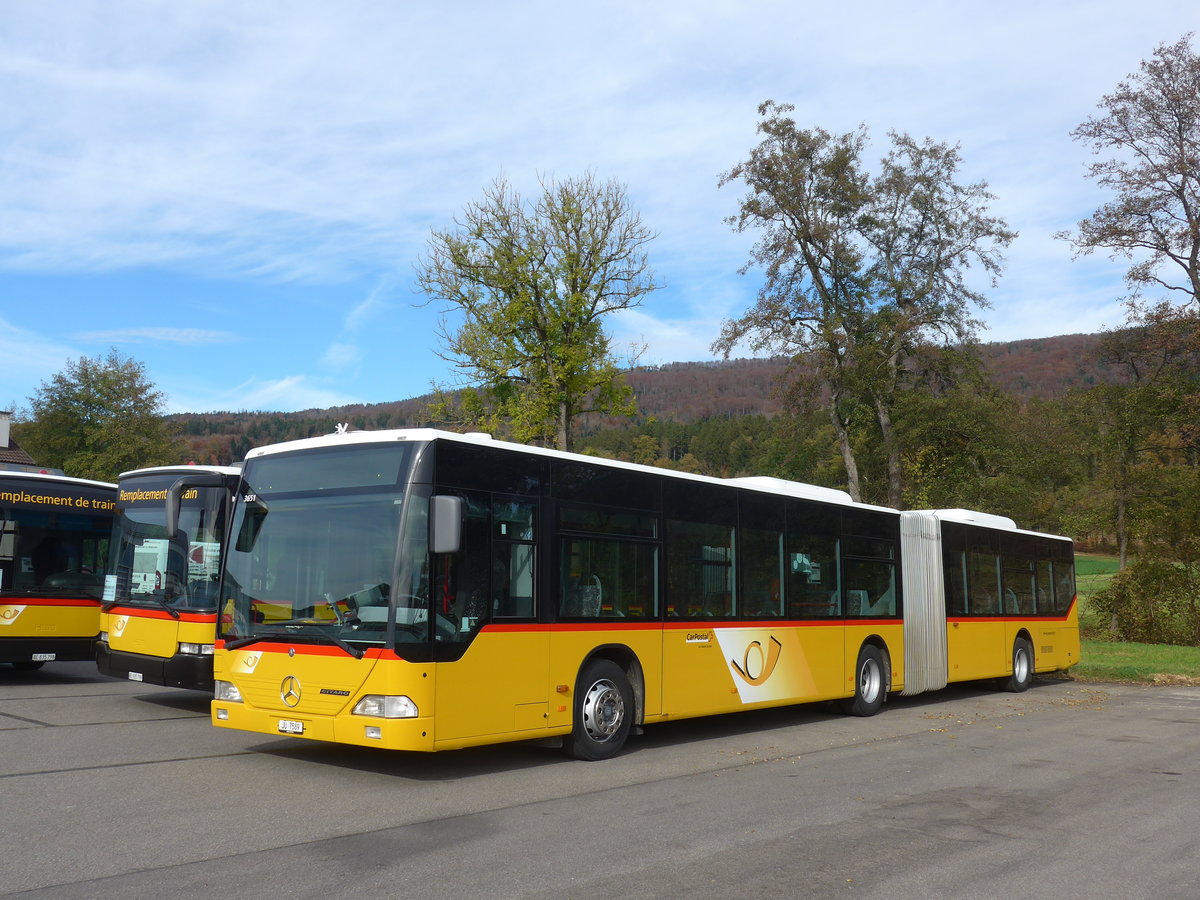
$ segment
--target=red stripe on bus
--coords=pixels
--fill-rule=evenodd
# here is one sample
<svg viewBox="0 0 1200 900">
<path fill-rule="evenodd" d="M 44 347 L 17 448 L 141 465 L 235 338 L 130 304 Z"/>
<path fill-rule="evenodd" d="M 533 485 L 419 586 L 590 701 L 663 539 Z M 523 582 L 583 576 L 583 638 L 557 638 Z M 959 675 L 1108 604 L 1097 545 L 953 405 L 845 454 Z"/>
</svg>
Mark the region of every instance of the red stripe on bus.
<svg viewBox="0 0 1200 900">
<path fill-rule="evenodd" d="M 482 627 L 481 632 L 502 633 L 646 631 L 660 630 L 669 631 L 692 631 L 719 628 L 772 629 L 798 627 L 825 627 L 857 625 L 881 626 L 886 625 L 902 625 L 901 618 L 881 619 L 845 619 L 839 618 L 804 620 L 785 620 L 768 618 L 735 620 L 695 619 L 628 623 L 614 621 L 598 622 L 489 624 Z"/>
<path fill-rule="evenodd" d="M 61 598 L 34 597 L 24 596 L 13 596 L 0 596 L 0 603 L 11 605 L 60 607 L 99 607 L 102 601 L 89 599 Z"/>
<path fill-rule="evenodd" d="M 947 616 L 947 622 L 956 623 L 989 622 L 1024 623 L 1064 623 L 1068 621 L 1076 605 L 1077 596 L 1073 598 L 1066 612 L 1060 615 L 1045 615 L 1031 614 L 981 615 L 967 616 L 963 615 Z"/>
<path fill-rule="evenodd" d="M 259 651 L 277 653 L 290 653 L 294 651 L 295 655 L 329 656 L 346 656 L 346 651 L 335 645 L 281 642 L 277 641 L 259 641 L 245 647 L 248 652 Z M 364 658 L 373 659 L 402 659 L 392 651 L 376 647 L 372 647 L 365 650 Z M 217 639 L 214 643 L 215 649 L 226 650 L 226 639 Z"/>
<path fill-rule="evenodd" d="M 671 620 L 664 623 L 665 630 L 695 630 L 719 628 L 771 629 L 785 627 L 839 627 L 851 625 L 900 625 L 903 621 L 899 618 L 877 619 L 832 617 L 808 619 L 779 619 L 764 617 L 760 618 L 731 620 L 717 619 L 705 619 Z"/>
<path fill-rule="evenodd" d="M 164 620 L 177 618 L 165 610 L 118 605 L 109 609 L 110 614 L 123 615 L 134 618 Z M 211 623 L 215 624 L 217 616 L 215 611 L 211 613 L 191 613 L 180 611 L 177 621 L 185 621 L 191 623 Z"/>
<path fill-rule="evenodd" d="M 734 620 L 683 620 L 632 622 L 523 623 L 487 624 L 480 631 L 494 634 L 525 633 L 640 631 L 687 631 L 722 628 L 769 629 L 819 627 L 903 626 L 902 618 L 842 618 L 832 617 L 827 619 L 785 620 L 767 618 Z M 344 650 L 335 646 L 261 640 L 254 645 L 267 652 L 285 652 L 292 649 L 298 654 L 329 656 L 344 655 Z M 1060 616 L 947 616 L 948 623 L 995 622 L 1067 622 L 1076 603 L 1074 597 L 1067 612 Z M 366 659 L 401 658 L 394 651 L 381 648 L 368 648 L 365 653 Z M 155 619 L 170 617 L 166 612 L 149 611 Z M 216 649 L 225 649 L 225 639 L 215 641 Z"/>
</svg>

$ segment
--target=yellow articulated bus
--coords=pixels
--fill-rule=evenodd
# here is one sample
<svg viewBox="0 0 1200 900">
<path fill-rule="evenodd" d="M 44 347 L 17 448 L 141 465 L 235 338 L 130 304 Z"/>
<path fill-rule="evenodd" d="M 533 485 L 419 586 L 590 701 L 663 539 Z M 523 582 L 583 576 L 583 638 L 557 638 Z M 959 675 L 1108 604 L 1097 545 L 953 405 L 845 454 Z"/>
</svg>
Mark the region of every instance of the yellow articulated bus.
<svg viewBox="0 0 1200 900">
<path fill-rule="evenodd" d="M 218 626 L 212 716 L 216 726 L 367 746 L 429 751 L 516 740 L 559 738 L 576 758 L 599 759 L 617 754 L 632 731 L 651 722 L 833 699 L 855 716 L 877 713 L 890 692 L 918 693 L 958 680 L 995 678 L 1012 690 L 1025 690 L 1035 672 L 1063 670 L 1079 661 L 1071 541 L 1018 529 L 1009 519 L 957 510 L 907 513 L 852 502 L 844 492 L 766 478 L 716 479 L 430 430 L 343 433 L 253 450 L 244 464 L 219 590 L 229 612 Z"/>
<path fill-rule="evenodd" d="M 240 472 L 238 467 L 196 466 L 167 466 L 135 470 L 119 475 L 117 498 L 96 653 L 98 669 L 104 674 L 136 681 L 210 692 L 213 688 L 213 652 L 218 611 L 217 582 L 230 509 Z M 190 487 L 179 496 L 173 532 L 166 531 L 168 489 L 182 477 L 189 479 Z"/>
<path fill-rule="evenodd" d="M 0 473 L 0 660 L 20 669 L 35 670 L 49 661 L 92 660 L 99 627 L 101 594 L 117 485 L 44 473 L 4 471 Z"/>
</svg>

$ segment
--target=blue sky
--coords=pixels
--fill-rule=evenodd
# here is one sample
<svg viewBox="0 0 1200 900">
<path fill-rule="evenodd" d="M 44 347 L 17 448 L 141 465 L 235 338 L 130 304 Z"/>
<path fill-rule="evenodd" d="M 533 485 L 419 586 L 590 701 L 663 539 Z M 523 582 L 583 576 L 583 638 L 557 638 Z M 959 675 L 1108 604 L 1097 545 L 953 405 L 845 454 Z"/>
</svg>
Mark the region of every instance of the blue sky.
<svg viewBox="0 0 1200 900">
<path fill-rule="evenodd" d="M 977 3 L 646 2 L 573 4 L 530 2 L 95 2 L 14 0 L 0 9 L 0 409 L 22 409 L 39 386 L 74 359 L 117 350 L 142 362 L 172 411 L 291 410 L 403 399 L 455 381 L 436 351 L 437 309 L 415 293 L 413 267 L 433 227 L 444 227 L 499 174 L 530 195 L 541 177 L 568 178 L 588 171 L 623 182 L 647 225 L 658 233 L 648 252 L 663 289 L 610 324 L 619 349 L 645 342 L 644 365 L 707 359 L 722 322 L 753 303 L 759 274 L 738 275 L 753 238 L 728 229 L 741 192 L 717 179 L 756 143 L 757 105 L 767 99 L 794 104 L 797 122 L 838 132 L 869 125 L 872 159 L 883 155 L 889 129 L 960 144 L 965 180 L 986 180 L 997 197 L 992 209 L 1018 230 L 981 339 L 1004 340 L 1092 331 L 1121 323 L 1122 265 L 1097 256 L 1073 261 L 1071 248 L 1051 235 L 1090 213 L 1106 196 L 1082 176 L 1090 155 L 1068 133 L 1158 45 L 1200 28 L 1200 4 L 1175 0 Z"/>
</svg>

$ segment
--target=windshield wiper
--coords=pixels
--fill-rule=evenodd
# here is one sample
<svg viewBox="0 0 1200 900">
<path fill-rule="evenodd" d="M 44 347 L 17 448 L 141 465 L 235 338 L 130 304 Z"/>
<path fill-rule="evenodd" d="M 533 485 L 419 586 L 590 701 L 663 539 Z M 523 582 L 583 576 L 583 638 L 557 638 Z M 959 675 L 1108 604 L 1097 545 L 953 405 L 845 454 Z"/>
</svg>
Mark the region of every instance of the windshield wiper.
<svg viewBox="0 0 1200 900">
<path fill-rule="evenodd" d="M 311 637 L 334 644 L 356 659 L 361 659 L 365 654 L 365 650 L 357 648 L 333 633 L 322 631 L 316 626 L 306 622 L 294 621 L 274 623 L 285 630 L 260 633 L 226 642 L 225 649 L 234 650 L 263 640 L 290 640 L 298 636 Z M 287 629 L 306 629 L 302 632 L 287 630 Z"/>
<path fill-rule="evenodd" d="M 155 594 L 142 595 L 150 598 L 164 609 L 176 619 L 180 619 L 180 614 L 177 610 L 170 606 L 166 599 Z M 113 608 L 124 602 L 120 600 L 113 600 L 102 604 L 100 609 L 104 612 L 109 612 Z"/>
<path fill-rule="evenodd" d="M 273 637 L 277 637 L 279 635 L 261 634 L 239 638 L 232 641 L 226 641 L 224 647 L 228 650 L 234 650 L 261 641 L 269 639 Z"/>
<path fill-rule="evenodd" d="M 151 595 L 158 604 L 176 619 L 180 619 L 180 615 L 179 611 L 170 606 L 168 601 L 165 597 L 161 597 L 155 594 L 156 595 Z M 183 596 L 181 594 L 176 594 L 175 597 Z"/>
</svg>

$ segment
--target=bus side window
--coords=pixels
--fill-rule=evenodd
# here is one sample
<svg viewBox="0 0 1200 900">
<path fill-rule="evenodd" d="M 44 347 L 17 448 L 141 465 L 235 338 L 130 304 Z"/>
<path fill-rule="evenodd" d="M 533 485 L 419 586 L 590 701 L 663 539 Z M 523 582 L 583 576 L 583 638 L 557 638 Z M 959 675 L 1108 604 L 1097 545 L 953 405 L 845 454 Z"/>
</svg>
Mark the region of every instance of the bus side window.
<svg viewBox="0 0 1200 900">
<path fill-rule="evenodd" d="M 896 596 L 895 547 L 893 540 L 880 537 L 867 538 L 855 536 L 849 536 L 843 539 L 846 553 L 843 562 L 844 584 L 847 602 L 846 615 L 852 617 L 894 616 L 898 613 Z"/>
<path fill-rule="evenodd" d="M 563 617 L 604 618 L 649 618 L 657 613 L 658 546 L 653 542 L 604 537 L 589 538 L 564 536 L 560 543 L 561 570 L 559 574 L 558 614 Z"/>
<path fill-rule="evenodd" d="M 536 530 L 536 504 L 531 501 L 496 497 L 493 503 L 491 583 L 493 617 L 531 617 L 536 614 L 535 590 L 536 578 L 535 554 Z"/>
<path fill-rule="evenodd" d="M 985 544 L 975 544 L 969 549 L 967 560 L 969 613 L 973 614 L 994 615 L 1001 613 L 999 575 L 999 569 L 995 551 Z"/>
<path fill-rule="evenodd" d="M 1052 569 L 1054 584 L 1055 611 L 1060 614 L 1066 613 L 1075 595 L 1075 584 L 1074 580 L 1075 570 L 1074 561 L 1068 550 L 1065 554 L 1060 551 L 1060 555 L 1052 560 Z"/>
<path fill-rule="evenodd" d="M 450 623 L 451 627 L 434 629 L 436 641 L 467 641 L 490 619 L 490 582 L 488 560 L 489 526 L 490 522 L 489 505 L 486 497 L 468 494 L 465 498 L 461 546 L 458 552 L 435 556 L 434 587 L 434 610 L 437 615 Z"/>
</svg>

